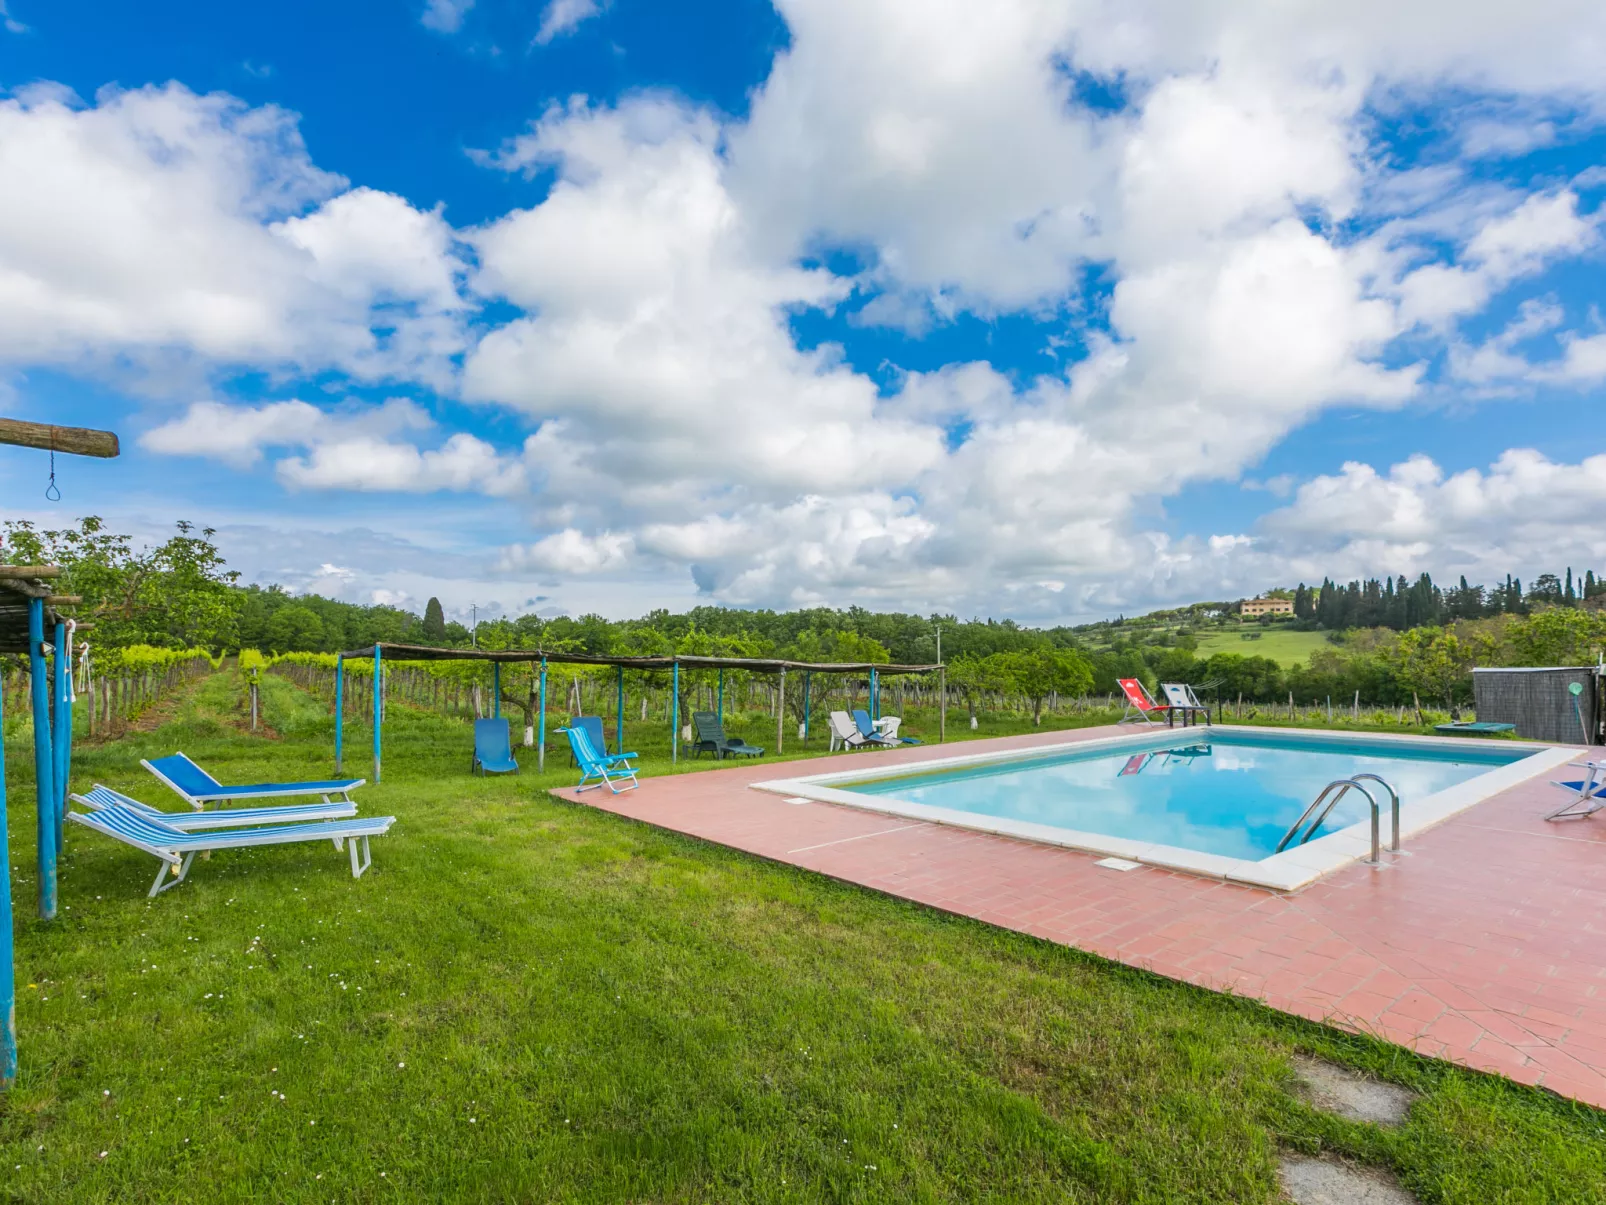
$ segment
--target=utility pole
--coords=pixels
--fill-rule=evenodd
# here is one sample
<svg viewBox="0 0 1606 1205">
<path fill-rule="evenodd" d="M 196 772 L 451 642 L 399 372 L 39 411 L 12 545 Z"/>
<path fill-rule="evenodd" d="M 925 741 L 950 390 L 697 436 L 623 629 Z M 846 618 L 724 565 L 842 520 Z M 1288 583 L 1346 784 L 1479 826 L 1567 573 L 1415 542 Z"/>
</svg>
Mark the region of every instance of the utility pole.
<svg viewBox="0 0 1606 1205">
<path fill-rule="evenodd" d="M 471 602 L 471 647 L 477 648 L 477 603 Z"/>
</svg>

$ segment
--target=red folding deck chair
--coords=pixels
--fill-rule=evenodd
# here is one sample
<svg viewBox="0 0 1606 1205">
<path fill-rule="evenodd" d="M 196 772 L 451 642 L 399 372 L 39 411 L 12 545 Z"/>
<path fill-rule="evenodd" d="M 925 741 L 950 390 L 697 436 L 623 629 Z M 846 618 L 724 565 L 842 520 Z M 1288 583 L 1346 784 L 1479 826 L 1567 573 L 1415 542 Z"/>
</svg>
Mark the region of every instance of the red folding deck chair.
<svg viewBox="0 0 1606 1205">
<path fill-rule="evenodd" d="M 1159 723 L 1159 717 L 1167 715 L 1168 707 L 1153 701 L 1140 681 L 1131 677 L 1117 680 L 1126 698 L 1127 706 L 1119 723 L 1127 723 L 1135 710 L 1137 714 L 1137 718 L 1147 723 Z"/>
</svg>

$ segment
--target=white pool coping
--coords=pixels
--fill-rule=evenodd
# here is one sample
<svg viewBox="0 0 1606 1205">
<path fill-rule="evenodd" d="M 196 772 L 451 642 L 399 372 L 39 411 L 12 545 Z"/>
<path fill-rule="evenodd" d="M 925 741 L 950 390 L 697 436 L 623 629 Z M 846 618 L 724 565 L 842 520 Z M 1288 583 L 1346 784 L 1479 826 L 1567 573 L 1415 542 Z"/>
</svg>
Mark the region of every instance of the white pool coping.
<svg viewBox="0 0 1606 1205">
<path fill-rule="evenodd" d="M 839 789 L 830 784 L 900 776 L 931 770 L 1051 756 L 1063 753 L 1136 752 L 1210 738 L 1209 726 L 1184 730 L 1144 731 L 1103 738 L 948 757 L 754 783 L 752 789 L 784 796 L 839 805 L 1089 852 L 1285 892 L 1298 890 L 1331 873 L 1371 856 L 1370 819 L 1256 862 L 1172 846 L 939 807 Z M 1584 748 L 1502 740 L 1500 747 L 1529 751 L 1529 755 L 1418 800 L 1401 802 L 1400 843 L 1408 853 L 1410 838 L 1503 791 L 1589 754 Z M 1377 742 L 1427 750 L 1466 750 L 1469 738 L 1439 737 L 1231 725 L 1221 735 L 1259 735 L 1347 744 Z M 1384 866 L 1390 865 L 1390 805 L 1385 793 L 1381 792 L 1380 836 Z"/>
</svg>

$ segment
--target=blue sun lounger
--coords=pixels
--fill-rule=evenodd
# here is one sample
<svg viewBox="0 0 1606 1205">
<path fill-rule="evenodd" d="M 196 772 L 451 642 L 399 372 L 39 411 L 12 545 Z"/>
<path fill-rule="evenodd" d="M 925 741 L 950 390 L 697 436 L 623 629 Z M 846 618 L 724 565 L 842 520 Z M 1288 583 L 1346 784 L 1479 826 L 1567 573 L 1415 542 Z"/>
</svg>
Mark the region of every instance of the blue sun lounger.
<svg viewBox="0 0 1606 1205">
<path fill-rule="evenodd" d="M 215 828 L 239 827 L 345 819 L 357 814 L 357 806 L 350 802 L 309 803 L 252 808 L 216 809 L 185 813 L 167 813 L 100 784 L 96 784 L 87 794 L 72 794 L 70 798 L 94 812 L 118 806 L 185 832 Z"/>
<path fill-rule="evenodd" d="M 247 828 L 210 832 L 186 832 L 166 822 L 113 802 L 88 813 L 69 811 L 69 820 L 160 858 L 161 868 L 147 896 L 152 897 L 183 882 L 197 853 L 234 848 L 254 848 L 269 845 L 329 840 L 339 849 L 348 844 L 353 878 L 360 878 L 371 864 L 369 838 L 385 834 L 395 821 L 394 817 L 353 818 L 316 823 Z M 174 878 L 164 882 L 170 870 Z"/>
<path fill-rule="evenodd" d="M 628 760 L 640 757 L 636 752 L 605 756 L 597 754 L 584 728 L 565 728 L 558 729 L 567 735 L 574 757 L 582 771 L 582 777 L 576 790 L 582 791 L 606 784 L 613 794 L 639 786 L 635 769 Z M 616 780 L 622 782 L 628 780 L 628 787 L 615 786 Z"/>
<path fill-rule="evenodd" d="M 471 765 L 471 773 L 490 774 L 512 773 L 518 771 L 518 764 L 512 755 L 510 739 L 510 727 L 507 718 L 493 718 L 475 719 L 474 730 L 474 748 Z"/>
<path fill-rule="evenodd" d="M 322 796 L 325 802 L 331 802 L 331 796 L 338 795 L 349 803 L 349 791 L 366 783 L 363 779 L 251 784 L 227 786 L 219 783 L 180 751 L 168 757 L 141 761 L 142 765 L 195 809 L 201 810 L 206 803 L 226 802 L 238 799 L 260 799 L 315 795 Z"/>
</svg>

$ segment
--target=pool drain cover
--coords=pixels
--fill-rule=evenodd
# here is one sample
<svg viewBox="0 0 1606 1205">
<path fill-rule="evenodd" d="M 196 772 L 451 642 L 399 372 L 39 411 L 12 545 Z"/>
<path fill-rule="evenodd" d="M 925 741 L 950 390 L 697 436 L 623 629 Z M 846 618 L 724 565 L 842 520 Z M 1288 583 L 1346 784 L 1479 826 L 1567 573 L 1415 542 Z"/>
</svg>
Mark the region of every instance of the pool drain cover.
<svg viewBox="0 0 1606 1205">
<path fill-rule="evenodd" d="M 1116 857 L 1110 857 L 1097 861 L 1096 865 L 1104 868 L 1121 871 L 1129 871 L 1137 869 L 1142 865 L 1140 862 L 1132 861 Z"/>
</svg>

